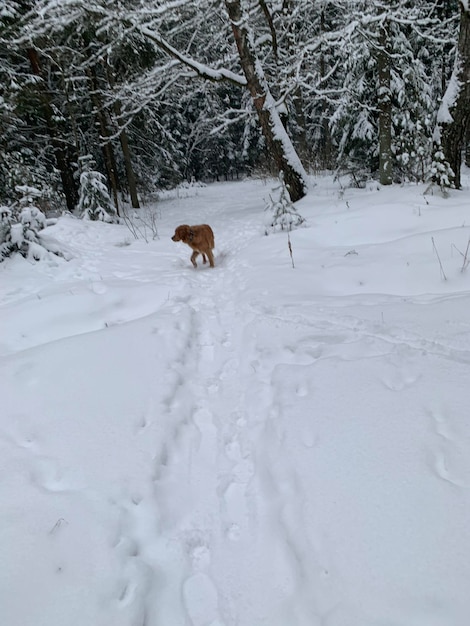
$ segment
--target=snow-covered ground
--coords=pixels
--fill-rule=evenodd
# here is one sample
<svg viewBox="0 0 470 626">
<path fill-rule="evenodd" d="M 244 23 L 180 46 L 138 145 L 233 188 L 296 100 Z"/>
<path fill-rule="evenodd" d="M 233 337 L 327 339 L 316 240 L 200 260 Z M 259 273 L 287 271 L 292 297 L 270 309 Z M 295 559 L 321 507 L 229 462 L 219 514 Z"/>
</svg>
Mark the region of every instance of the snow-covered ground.
<svg viewBox="0 0 470 626">
<path fill-rule="evenodd" d="M 324 176 L 298 206 L 308 225 L 292 232 L 293 270 L 285 232 L 264 236 L 264 204 L 273 183 L 250 181 L 197 187 L 159 201 L 159 240 L 135 241 L 126 227 L 62 218 L 46 232 L 74 255 L 70 261 L 52 258 L 34 264 L 19 258 L 0 264 L 0 625 L 5 626 L 469 626 L 470 614 L 470 268 L 463 271 L 470 232 L 470 195 L 467 176 L 464 191 L 424 196 L 422 186 L 341 190 L 330 178 Z M 216 234 L 216 268 L 192 268 L 187 247 L 170 239 L 177 224 L 210 222 Z"/>
</svg>

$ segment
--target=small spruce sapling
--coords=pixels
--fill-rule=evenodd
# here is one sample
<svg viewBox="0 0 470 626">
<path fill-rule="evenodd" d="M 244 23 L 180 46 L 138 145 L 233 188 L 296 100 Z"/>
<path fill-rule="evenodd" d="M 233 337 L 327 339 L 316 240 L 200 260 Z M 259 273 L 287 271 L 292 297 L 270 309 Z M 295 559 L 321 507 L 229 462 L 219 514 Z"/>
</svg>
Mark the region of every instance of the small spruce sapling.
<svg viewBox="0 0 470 626">
<path fill-rule="evenodd" d="M 440 145 L 435 144 L 433 158 L 430 171 L 430 178 L 431 182 L 426 192 L 429 192 L 433 184 L 438 185 L 443 195 L 447 197 L 447 189 L 453 186 L 454 177 L 454 173 L 451 168 L 449 162 L 447 161 Z"/>
<path fill-rule="evenodd" d="M 279 184 L 272 189 L 272 195 L 268 196 L 270 200 L 264 209 L 272 213 L 272 218 L 269 219 L 268 227 L 265 232 L 267 236 L 269 228 L 274 232 L 281 230 L 285 230 L 289 232 L 293 229 L 303 224 L 305 220 L 298 212 L 291 200 L 289 193 L 284 181 L 284 175 L 281 171 L 279 175 Z"/>
<path fill-rule="evenodd" d="M 117 223 L 119 220 L 108 191 L 105 181 L 105 177 L 98 171 L 94 168 L 96 164 L 90 154 L 80 158 L 82 172 L 80 176 L 80 186 L 79 201 L 77 207 L 78 213 L 81 218 L 93 221 L 102 221 L 110 223 Z"/>
<path fill-rule="evenodd" d="M 287 188 L 284 181 L 284 175 L 281 171 L 279 175 L 279 184 L 273 188 L 269 203 L 266 204 L 265 210 L 272 213 L 272 217 L 269 218 L 268 225 L 264 233 L 268 235 L 270 230 L 274 232 L 282 230 L 287 232 L 288 246 L 289 251 L 293 268 L 295 268 L 292 248 L 290 236 L 290 231 L 294 228 L 301 226 L 305 220 L 298 212 L 291 199 Z"/>
</svg>

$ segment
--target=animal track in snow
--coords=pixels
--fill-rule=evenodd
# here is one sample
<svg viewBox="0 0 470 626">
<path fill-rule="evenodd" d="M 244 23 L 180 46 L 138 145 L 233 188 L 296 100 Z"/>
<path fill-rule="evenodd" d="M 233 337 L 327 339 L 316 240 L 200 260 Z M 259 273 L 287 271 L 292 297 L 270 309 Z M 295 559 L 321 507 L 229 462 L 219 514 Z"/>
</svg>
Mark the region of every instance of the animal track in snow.
<svg viewBox="0 0 470 626">
<path fill-rule="evenodd" d="M 185 541 L 185 550 L 189 558 L 192 571 L 197 572 L 207 570 L 211 561 L 211 554 L 208 540 L 203 531 L 192 530 L 187 533 Z"/>
<path fill-rule="evenodd" d="M 444 417 L 440 411 L 433 410 L 429 410 L 429 414 L 432 420 L 433 429 L 440 440 L 432 452 L 432 457 L 431 466 L 437 477 L 458 487 L 465 487 L 465 483 L 455 474 L 454 465 L 452 461 L 452 457 L 458 455 L 458 445 L 456 439 L 451 429 L 448 418 Z"/>
<path fill-rule="evenodd" d="M 34 458 L 32 467 L 30 471 L 30 476 L 32 483 L 49 492 L 57 492 L 74 491 L 80 487 L 65 476 L 63 472 L 56 462 L 49 458 L 39 456 Z"/>
<path fill-rule="evenodd" d="M 401 391 L 408 387 L 412 385 L 419 379 L 419 375 L 411 373 L 408 373 L 402 369 L 398 368 L 382 377 L 382 381 L 383 385 L 392 391 Z"/>
<path fill-rule="evenodd" d="M 411 386 L 419 380 L 421 376 L 420 367 L 420 357 L 417 357 L 415 350 L 407 346 L 401 346 L 399 345 L 394 347 L 392 352 L 386 357 L 385 368 L 385 373 L 381 376 L 381 380 L 384 386 L 392 391 L 400 392 Z"/>
<path fill-rule="evenodd" d="M 435 451 L 434 468 L 436 473 L 439 478 L 452 484 L 459 487 L 464 487 L 464 484 L 460 480 L 453 478 L 452 473 L 449 469 L 448 465 L 447 456 L 445 452 L 441 450 Z"/>
</svg>

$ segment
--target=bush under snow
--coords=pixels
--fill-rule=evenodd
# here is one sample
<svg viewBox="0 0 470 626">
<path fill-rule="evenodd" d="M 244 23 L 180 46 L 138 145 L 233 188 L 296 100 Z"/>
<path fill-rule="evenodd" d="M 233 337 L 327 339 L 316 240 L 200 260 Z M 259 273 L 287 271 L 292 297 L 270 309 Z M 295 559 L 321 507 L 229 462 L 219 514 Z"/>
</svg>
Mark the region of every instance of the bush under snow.
<svg viewBox="0 0 470 626">
<path fill-rule="evenodd" d="M 50 250 L 41 239 L 39 233 L 48 224 L 45 215 L 34 203 L 33 198 L 39 196 L 41 192 L 33 188 L 21 187 L 16 189 L 24 194 L 22 199 L 13 205 L 0 207 L 0 262 L 18 252 L 24 257 L 39 260 L 50 252 L 61 256 L 60 250 Z"/>
</svg>

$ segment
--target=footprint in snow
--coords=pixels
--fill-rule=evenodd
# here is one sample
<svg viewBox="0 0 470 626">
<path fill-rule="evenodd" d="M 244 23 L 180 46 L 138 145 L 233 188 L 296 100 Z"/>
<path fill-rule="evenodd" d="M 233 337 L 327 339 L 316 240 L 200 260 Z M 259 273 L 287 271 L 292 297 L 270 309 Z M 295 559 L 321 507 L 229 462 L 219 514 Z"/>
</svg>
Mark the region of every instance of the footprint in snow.
<svg viewBox="0 0 470 626">
<path fill-rule="evenodd" d="M 211 562 L 210 548 L 203 533 L 195 531 L 190 534 L 186 542 L 186 549 L 191 564 L 192 574 L 185 579 L 182 586 L 182 593 L 184 605 L 192 626 L 223 626 L 219 616 L 219 604 L 217 588 L 207 572 Z"/>
<path fill-rule="evenodd" d="M 56 463 L 45 457 L 35 459 L 34 465 L 30 473 L 31 482 L 44 490 L 51 492 L 60 492 L 69 491 L 75 489 L 76 487 L 65 480 L 63 475 Z"/>
<path fill-rule="evenodd" d="M 197 572 L 186 579 L 183 584 L 183 599 L 184 605 L 192 626 L 224 626 L 219 616 L 218 597 L 217 589 L 214 584 L 207 574 L 201 572 Z"/>
<path fill-rule="evenodd" d="M 91 291 L 97 295 L 101 295 L 105 294 L 108 290 L 107 286 L 102 282 L 98 281 L 91 283 Z"/>
<path fill-rule="evenodd" d="M 239 482 L 230 482 L 223 492 L 223 506 L 222 508 L 225 512 L 225 516 L 227 520 L 226 529 L 226 535 L 232 541 L 239 541 L 243 533 L 243 529 L 246 529 L 249 523 L 249 512 L 246 497 L 246 485 Z"/>
<path fill-rule="evenodd" d="M 452 476 L 452 472 L 449 470 L 447 458 L 445 453 L 441 449 L 435 453 L 433 468 L 437 476 L 441 479 L 456 486 L 461 487 L 465 486 L 460 480 L 456 479 Z"/>
<path fill-rule="evenodd" d="M 411 372 L 407 372 L 406 369 L 400 369 L 396 368 L 391 372 L 382 377 L 382 382 L 386 388 L 392 391 L 402 391 L 407 388 L 411 386 L 419 379 L 419 375 Z"/>
<path fill-rule="evenodd" d="M 197 408 L 193 414 L 193 419 L 197 426 L 202 429 L 206 426 L 211 423 L 212 418 L 212 414 L 208 409 L 204 408 Z"/>
<path fill-rule="evenodd" d="M 226 530 L 226 534 L 229 540 L 233 542 L 236 542 L 240 540 L 241 532 L 241 530 L 238 524 L 234 523 L 231 523 Z"/>
<path fill-rule="evenodd" d="M 451 455 L 458 453 L 456 438 L 452 431 L 449 420 L 438 411 L 430 410 L 429 414 L 432 420 L 432 425 L 436 435 L 439 437 L 439 445 L 432 452 L 432 456 L 431 467 L 437 477 L 453 485 L 460 487 L 465 487 L 465 483 L 455 476 L 454 471 L 450 469 L 450 465 Z"/>
</svg>

